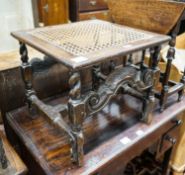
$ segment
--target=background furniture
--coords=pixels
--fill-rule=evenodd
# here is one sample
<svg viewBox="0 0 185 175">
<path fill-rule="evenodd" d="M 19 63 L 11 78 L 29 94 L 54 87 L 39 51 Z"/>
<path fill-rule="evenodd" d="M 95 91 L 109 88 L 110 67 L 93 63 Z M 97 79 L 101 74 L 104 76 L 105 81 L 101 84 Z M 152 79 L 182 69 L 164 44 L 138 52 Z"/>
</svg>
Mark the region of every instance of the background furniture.
<svg viewBox="0 0 185 175">
<path fill-rule="evenodd" d="M 104 20 L 111 21 L 111 17 L 109 12 L 107 4 L 107 0 L 69 0 L 69 7 L 70 19 L 72 22 L 77 21 L 93 19 L 99 19 Z"/>
<path fill-rule="evenodd" d="M 69 11 L 68 0 L 32 0 L 33 12 L 35 24 L 35 26 L 44 26 L 60 24 L 67 23 L 69 19 Z"/>
</svg>

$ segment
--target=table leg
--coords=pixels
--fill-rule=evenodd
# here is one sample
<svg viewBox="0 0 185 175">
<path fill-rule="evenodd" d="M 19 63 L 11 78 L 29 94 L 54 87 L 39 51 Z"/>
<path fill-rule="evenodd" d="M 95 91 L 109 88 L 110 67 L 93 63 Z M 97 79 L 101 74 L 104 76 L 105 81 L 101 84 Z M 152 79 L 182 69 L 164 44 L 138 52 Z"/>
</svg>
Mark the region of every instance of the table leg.
<svg viewBox="0 0 185 175">
<path fill-rule="evenodd" d="M 69 118 L 71 125 L 72 130 L 75 138 L 75 143 L 72 143 L 72 158 L 74 162 L 78 163 L 79 166 L 82 166 L 83 162 L 83 152 L 84 138 L 82 128 L 82 126 L 85 114 L 85 106 L 81 98 L 81 85 L 80 74 L 77 72 L 73 72 L 69 80 L 69 84 L 71 89 L 69 94 L 70 96 L 69 103 L 68 101 L 69 113 Z"/>
<path fill-rule="evenodd" d="M 140 66 L 141 71 L 144 67 L 144 63 L 145 59 L 146 50 L 143 50 L 142 53 L 141 61 Z"/>
<path fill-rule="evenodd" d="M 20 43 L 20 52 L 22 64 L 21 65 L 21 71 L 23 80 L 25 85 L 26 95 L 28 107 L 31 113 L 31 100 L 29 100 L 29 97 L 35 93 L 32 87 L 32 67 L 30 63 L 29 62 L 28 52 L 25 44 L 24 43 Z"/>
<path fill-rule="evenodd" d="M 153 76 L 153 80 L 152 85 L 148 90 L 145 101 L 143 101 L 143 113 L 145 113 L 143 120 L 144 121 L 147 123 L 150 123 L 152 119 L 151 113 L 153 109 L 155 100 L 154 88 L 159 81 L 160 72 L 158 67 L 159 55 L 161 47 L 160 46 L 156 46 L 158 47 L 153 48 L 150 50 L 151 58 L 151 67 L 150 67 L 152 71 Z M 145 77 L 146 81 L 151 81 L 152 79 L 151 75 L 149 74 Z"/>
<path fill-rule="evenodd" d="M 169 89 L 168 81 L 169 81 L 170 74 L 172 63 L 172 61 L 175 57 L 175 48 L 176 40 L 176 36 L 174 33 L 172 36 L 172 39 L 169 44 L 170 48 L 168 49 L 167 58 L 167 63 L 163 79 L 162 84 L 162 88 L 160 100 L 160 111 L 162 112 L 164 110 L 168 95 Z"/>
<path fill-rule="evenodd" d="M 159 83 L 160 75 L 160 70 L 158 66 L 158 65 L 160 58 L 160 54 L 161 46 L 157 46 L 155 47 L 150 50 L 151 64 L 150 66 L 153 72 L 154 79 L 153 81 L 153 85 L 154 83 L 153 87 L 157 87 L 158 83 Z"/>
<path fill-rule="evenodd" d="M 101 71 L 100 65 L 94 65 L 92 69 L 92 88 L 93 90 L 97 90 L 99 86 L 100 82 L 98 81 L 100 80 L 98 76 L 98 75 Z"/>
</svg>

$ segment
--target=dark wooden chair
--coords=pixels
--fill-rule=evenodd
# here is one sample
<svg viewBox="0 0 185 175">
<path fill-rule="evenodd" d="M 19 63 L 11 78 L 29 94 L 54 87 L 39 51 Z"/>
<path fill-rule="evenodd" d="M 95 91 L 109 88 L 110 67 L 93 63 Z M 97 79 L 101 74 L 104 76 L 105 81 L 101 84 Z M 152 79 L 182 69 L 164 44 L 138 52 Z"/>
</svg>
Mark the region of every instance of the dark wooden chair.
<svg viewBox="0 0 185 175">
<path fill-rule="evenodd" d="M 161 73 L 160 81 L 162 85 L 162 89 L 160 92 L 156 92 L 156 97 L 160 99 L 161 112 L 162 110 L 163 112 L 168 96 L 178 92 L 179 95 L 178 100 L 182 99 L 185 80 L 184 74 L 180 83 L 170 81 L 169 79 L 172 62 L 175 56 L 175 49 L 174 49 L 176 41 L 176 37 L 180 27 L 181 22 L 185 17 L 185 4 L 183 3 L 167 0 L 166 1 L 162 0 L 131 0 L 133 1 L 127 0 L 109 0 L 108 5 L 114 22 L 119 24 L 126 25 L 132 27 L 150 31 L 162 34 L 170 35 L 172 38 L 169 44 L 170 46 L 167 56 L 167 64 L 164 73 Z"/>
</svg>

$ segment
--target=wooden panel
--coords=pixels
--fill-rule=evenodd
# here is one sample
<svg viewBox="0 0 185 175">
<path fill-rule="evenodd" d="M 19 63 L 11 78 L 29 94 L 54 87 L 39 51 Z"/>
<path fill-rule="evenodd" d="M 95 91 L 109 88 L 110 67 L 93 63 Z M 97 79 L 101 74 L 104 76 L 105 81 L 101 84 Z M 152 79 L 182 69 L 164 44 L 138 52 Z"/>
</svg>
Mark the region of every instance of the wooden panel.
<svg viewBox="0 0 185 175">
<path fill-rule="evenodd" d="M 99 11 L 93 12 L 80 13 L 79 15 L 79 19 L 80 21 L 83 20 L 98 19 L 109 21 L 111 21 L 111 17 L 109 11 L 107 10 L 103 11 Z"/>
<path fill-rule="evenodd" d="M 107 0 L 79 0 L 79 11 L 86 11 L 97 10 L 101 10 L 109 8 L 107 6 Z"/>
<path fill-rule="evenodd" d="M 153 0 L 131 0 L 133 1 L 127 0 L 109 0 L 108 3 L 111 13 L 113 19 L 116 23 L 142 29 L 159 33 L 164 34 L 168 34 L 173 28 L 177 23 L 184 10 L 184 5 L 181 3 L 172 2 L 167 1 Z"/>
<path fill-rule="evenodd" d="M 43 9 L 42 10 L 42 21 L 44 24 L 45 25 L 52 25 L 66 23 L 68 22 L 68 1 L 66 0 L 40 0 L 43 2 L 39 3 L 43 6 L 39 8 Z"/>
</svg>

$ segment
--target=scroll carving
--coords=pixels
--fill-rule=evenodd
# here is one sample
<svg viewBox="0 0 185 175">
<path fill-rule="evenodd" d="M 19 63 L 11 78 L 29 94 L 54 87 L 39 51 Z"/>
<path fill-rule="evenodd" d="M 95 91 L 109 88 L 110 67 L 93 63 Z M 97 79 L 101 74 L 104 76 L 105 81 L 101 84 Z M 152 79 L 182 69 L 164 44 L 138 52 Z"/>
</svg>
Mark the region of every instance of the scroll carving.
<svg viewBox="0 0 185 175">
<path fill-rule="evenodd" d="M 121 68 L 116 70 L 108 76 L 106 80 L 103 85 L 100 86 L 97 91 L 92 91 L 85 96 L 84 101 L 87 116 L 95 113 L 99 111 L 108 104 L 108 103 L 113 96 L 115 96 L 119 89 L 122 89 L 122 93 L 129 94 L 136 97 L 141 99 L 144 101 L 143 104 L 142 118 L 145 118 L 148 123 L 147 118 L 151 110 L 148 110 L 147 98 L 147 92 L 145 93 L 146 90 L 150 88 L 153 84 L 153 74 L 151 70 L 146 69 L 146 70 L 142 72 L 131 66 L 126 66 L 128 67 Z"/>
</svg>

